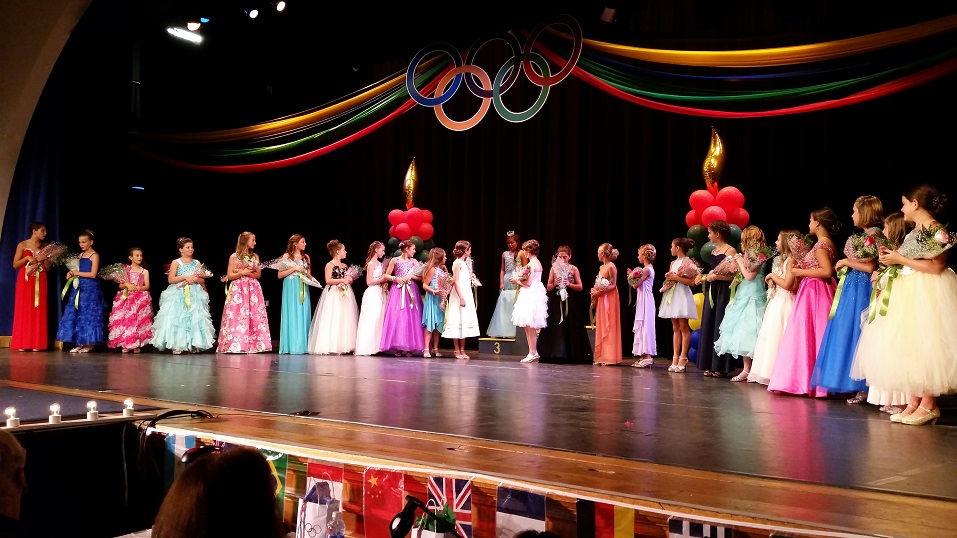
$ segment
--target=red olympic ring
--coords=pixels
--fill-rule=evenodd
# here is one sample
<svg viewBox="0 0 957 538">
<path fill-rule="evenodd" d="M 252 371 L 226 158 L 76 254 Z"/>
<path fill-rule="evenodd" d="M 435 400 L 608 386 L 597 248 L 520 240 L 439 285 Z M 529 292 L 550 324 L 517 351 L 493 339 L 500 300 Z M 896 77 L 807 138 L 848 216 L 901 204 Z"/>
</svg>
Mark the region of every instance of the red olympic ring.
<svg viewBox="0 0 957 538">
<path fill-rule="evenodd" d="M 531 61 L 526 60 L 522 62 L 525 74 L 533 84 L 540 86 L 551 86 L 560 82 L 570 74 L 576 65 L 581 54 L 583 43 L 583 37 L 581 28 L 577 20 L 568 15 L 554 15 L 544 20 L 535 27 L 526 41 L 523 53 L 530 53 L 538 35 L 548 27 L 557 24 L 563 24 L 569 28 L 573 36 L 573 50 L 565 65 L 556 75 L 549 77 L 543 77 L 534 72 Z"/>
</svg>

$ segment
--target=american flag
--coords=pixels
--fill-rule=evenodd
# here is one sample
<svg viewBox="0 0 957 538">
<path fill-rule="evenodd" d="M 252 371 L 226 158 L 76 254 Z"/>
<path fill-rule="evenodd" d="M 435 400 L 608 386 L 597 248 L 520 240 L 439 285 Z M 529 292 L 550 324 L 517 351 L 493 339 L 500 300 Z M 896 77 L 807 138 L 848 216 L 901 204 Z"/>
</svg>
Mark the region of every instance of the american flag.
<svg viewBox="0 0 957 538">
<path fill-rule="evenodd" d="M 472 534 L 471 487 L 471 480 L 458 479 L 436 476 L 429 476 L 428 489 L 429 500 L 434 502 L 440 511 L 446 503 L 450 506 L 454 513 L 458 533 L 465 538 L 471 538 Z"/>
</svg>

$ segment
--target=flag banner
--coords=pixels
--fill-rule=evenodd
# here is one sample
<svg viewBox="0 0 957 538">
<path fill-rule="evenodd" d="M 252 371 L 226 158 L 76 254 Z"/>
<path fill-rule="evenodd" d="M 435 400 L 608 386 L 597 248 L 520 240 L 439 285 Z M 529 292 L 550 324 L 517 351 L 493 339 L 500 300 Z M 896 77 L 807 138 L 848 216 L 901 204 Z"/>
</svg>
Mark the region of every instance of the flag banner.
<svg viewBox="0 0 957 538">
<path fill-rule="evenodd" d="M 403 472 L 371 468 L 367 468 L 363 474 L 363 508 L 364 534 L 366 538 L 391 538 L 390 528 L 393 518 L 404 508 L 404 497 Z"/>
<path fill-rule="evenodd" d="M 587 500 L 578 500 L 576 504 L 578 537 L 583 538 L 633 538 L 635 534 L 635 509 L 615 505 L 608 503 L 595 502 Z"/>
<path fill-rule="evenodd" d="M 447 503 L 455 515 L 456 528 L 460 535 L 466 538 L 472 538 L 472 514 L 471 491 L 471 480 L 450 478 L 438 476 L 429 476 L 427 505 L 439 513 Z"/>
<path fill-rule="evenodd" d="M 668 538 L 732 538 L 734 535 L 733 530 L 715 525 L 693 521 L 685 520 L 675 517 L 671 517 L 668 521 Z"/>
<path fill-rule="evenodd" d="M 545 531 L 545 496 L 537 493 L 503 487 L 499 487 L 497 491 L 496 528 L 496 536 L 500 538 L 510 538 L 519 532 L 526 530 Z"/>
<path fill-rule="evenodd" d="M 182 461 L 182 457 L 187 450 L 196 447 L 196 437 L 192 435 L 174 434 L 167 434 L 165 438 L 166 451 L 164 461 L 164 483 L 167 491 L 172 484 L 174 479 L 185 469 L 185 465 Z"/>
<path fill-rule="evenodd" d="M 284 510 L 284 505 L 287 462 L 287 455 L 285 454 L 260 448 L 259 450 L 266 458 L 271 470 L 275 489 L 276 505 L 278 513 L 282 514 Z"/>
</svg>

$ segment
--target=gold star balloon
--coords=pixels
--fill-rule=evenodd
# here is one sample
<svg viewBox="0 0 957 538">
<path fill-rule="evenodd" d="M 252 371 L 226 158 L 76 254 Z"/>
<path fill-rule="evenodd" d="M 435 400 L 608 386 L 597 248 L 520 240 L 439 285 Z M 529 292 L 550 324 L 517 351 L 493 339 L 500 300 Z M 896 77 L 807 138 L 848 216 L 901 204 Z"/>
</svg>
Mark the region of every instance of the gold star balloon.
<svg viewBox="0 0 957 538">
<path fill-rule="evenodd" d="M 707 189 L 713 196 L 717 194 L 720 177 L 723 169 L 725 158 L 725 152 L 722 141 L 716 130 L 712 126 L 711 131 L 711 138 L 709 150 L 703 164 L 702 172 Z"/>
<path fill-rule="evenodd" d="M 403 188 L 406 199 L 406 208 L 409 209 L 413 207 L 413 197 L 416 185 L 416 174 L 415 159 L 414 156 L 409 166 L 404 179 Z"/>
</svg>

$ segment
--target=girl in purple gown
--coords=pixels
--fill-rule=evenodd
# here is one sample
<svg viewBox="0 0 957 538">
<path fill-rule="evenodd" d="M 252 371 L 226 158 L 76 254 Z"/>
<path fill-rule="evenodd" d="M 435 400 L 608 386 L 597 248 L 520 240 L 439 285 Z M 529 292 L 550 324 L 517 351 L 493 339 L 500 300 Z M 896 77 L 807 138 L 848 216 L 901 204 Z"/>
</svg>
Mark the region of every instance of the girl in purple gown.
<svg viewBox="0 0 957 538">
<path fill-rule="evenodd" d="M 413 351 L 420 352 L 424 349 L 424 334 L 422 328 L 422 298 L 416 281 L 422 277 L 412 274 L 417 262 L 414 258 L 416 247 L 409 239 L 399 244 L 400 256 L 390 259 L 384 278 L 391 283 L 385 309 L 380 350 L 395 352 L 398 357 L 404 352 L 407 356 L 411 356 Z"/>
</svg>

